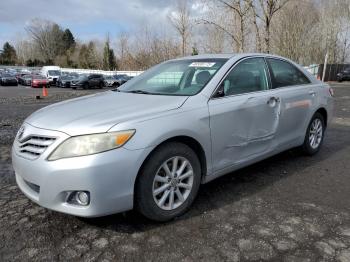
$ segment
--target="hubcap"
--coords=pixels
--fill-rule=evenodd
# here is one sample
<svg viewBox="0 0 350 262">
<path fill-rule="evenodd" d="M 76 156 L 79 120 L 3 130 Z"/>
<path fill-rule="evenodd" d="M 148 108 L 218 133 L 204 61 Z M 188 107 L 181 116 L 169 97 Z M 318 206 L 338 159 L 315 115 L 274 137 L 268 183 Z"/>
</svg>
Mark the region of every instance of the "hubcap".
<svg viewBox="0 0 350 262">
<path fill-rule="evenodd" d="M 311 125 L 309 135 L 309 141 L 310 145 L 313 149 L 317 149 L 319 146 L 322 140 L 323 132 L 323 127 L 320 119 L 316 118 L 317 119 L 314 119 Z"/>
<path fill-rule="evenodd" d="M 176 156 L 167 160 L 161 165 L 156 174 L 154 178 L 152 191 L 154 200 L 158 207 L 164 210 L 172 210 L 177 208 L 183 204 L 186 200 L 191 192 L 193 184 L 193 169 L 190 163 L 185 157 Z"/>
</svg>

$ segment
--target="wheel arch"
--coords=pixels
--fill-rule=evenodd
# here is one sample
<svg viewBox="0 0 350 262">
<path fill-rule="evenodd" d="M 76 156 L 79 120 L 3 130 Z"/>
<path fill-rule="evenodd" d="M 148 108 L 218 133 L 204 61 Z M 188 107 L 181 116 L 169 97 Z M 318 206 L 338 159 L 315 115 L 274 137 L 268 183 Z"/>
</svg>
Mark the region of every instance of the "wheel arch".
<svg viewBox="0 0 350 262">
<path fill-rule="evenodd" d="M 319 113 L 323 116 L 324 120 L 325 127 L 327 127 L 328 119 L 328 115 L 327 110 L 323 107 L 321 107 L 317 109 L 313 115 L 316 115 L 314 114 Z"/>
<path fill-rule="evenodd" d="M 200 162 L 201 168 L 201 180 L 202 182 L 204 178 L 207 173 L 207 164 L 206 155 L 205 151 L 203 147 L 195 138 L 185 135 L 178 135 L 180 136 L 176 136 L 168 138 L 160 143 L 155 147 L 153 149 L 147 156 L 142 163 L 138 171 L 136 178 L 134 182 L 134 191 L 135 193 L 135 188 L 142 169 L 146 163 L 155 151 L 156 150 L 161 146 L 167 143 L 174 142 L 182 143 L 190 147 L 194 152 L 197 156 Z"/>
</svg>

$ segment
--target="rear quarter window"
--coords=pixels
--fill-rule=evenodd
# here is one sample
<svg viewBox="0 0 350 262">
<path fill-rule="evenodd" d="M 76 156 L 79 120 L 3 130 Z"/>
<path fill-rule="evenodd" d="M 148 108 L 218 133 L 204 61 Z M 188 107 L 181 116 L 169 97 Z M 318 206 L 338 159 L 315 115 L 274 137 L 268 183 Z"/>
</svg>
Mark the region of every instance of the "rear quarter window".
<svg viewBox="0 0 350 262">
<path fill-rule="evenodd" d="M 268 58 L 267 61 L 269 66 L 271 77 L 273 88 L 278 88 L 282 87 L 299 85 L 303 85 L 311 83 L 309 79 L 296 67 L 290 63 L 289 62 L 277 59 Z"/>
</svg>

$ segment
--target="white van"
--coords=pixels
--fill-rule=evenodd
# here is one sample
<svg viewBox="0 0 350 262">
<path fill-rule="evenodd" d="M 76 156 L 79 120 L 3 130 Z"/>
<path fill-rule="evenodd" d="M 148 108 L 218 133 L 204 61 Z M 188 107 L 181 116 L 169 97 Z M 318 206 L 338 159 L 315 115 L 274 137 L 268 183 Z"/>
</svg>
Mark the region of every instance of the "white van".
<svg viewBox="0 0 350 262">
<path fill-rule="evenodd" d="M 58 79 L 61 75 L 61 68 L 58 66 L 43 66 L 40 73 L 43 76 L 47 78 L 50 85 L 56 85 Z"/>
</svg>

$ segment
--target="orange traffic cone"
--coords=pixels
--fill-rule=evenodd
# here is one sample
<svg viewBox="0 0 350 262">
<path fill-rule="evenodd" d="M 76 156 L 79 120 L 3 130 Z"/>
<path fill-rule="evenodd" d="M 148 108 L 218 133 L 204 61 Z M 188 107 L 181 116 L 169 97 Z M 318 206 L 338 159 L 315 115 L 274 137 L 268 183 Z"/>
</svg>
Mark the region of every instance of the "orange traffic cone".
<svg viewBox="0 0 350 262">
<path fill-rule="evenodd" d="M 48 96 L 48 92 L 45 85 L 44 85 L 42 89 L 42 96 L 44 97 Z"/>
</svg>

